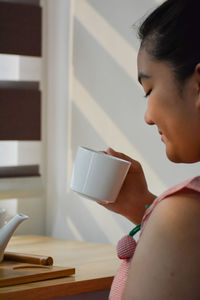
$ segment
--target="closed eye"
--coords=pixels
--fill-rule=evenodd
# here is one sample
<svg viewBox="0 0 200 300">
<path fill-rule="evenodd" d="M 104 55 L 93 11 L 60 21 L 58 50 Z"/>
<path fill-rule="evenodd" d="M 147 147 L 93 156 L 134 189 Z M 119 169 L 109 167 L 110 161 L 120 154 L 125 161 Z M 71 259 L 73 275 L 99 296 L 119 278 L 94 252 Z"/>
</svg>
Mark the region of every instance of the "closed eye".
<svg viewBox="0 0 200 300">
<path fill-rule="evenodd" d="M 152 91 L 152 89 L 150 89 L 146 94 L 144 97 L 147 98 L 149 96 Z"/>
</svg>

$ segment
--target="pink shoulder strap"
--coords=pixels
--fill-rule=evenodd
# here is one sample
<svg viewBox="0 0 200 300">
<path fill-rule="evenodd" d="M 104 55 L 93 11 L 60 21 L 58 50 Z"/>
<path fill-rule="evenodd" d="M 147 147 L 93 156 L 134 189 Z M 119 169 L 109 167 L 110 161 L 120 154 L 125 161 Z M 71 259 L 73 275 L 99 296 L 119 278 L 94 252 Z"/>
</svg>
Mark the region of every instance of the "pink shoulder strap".
<svg viewBox="0 0 200 300">
<path fill-rule="evenodd" d="M 143 231 L 147 221 L 150 216 L 151 213 L 158 203 L 165 198 L 183 189 L 183 188 L 187 188 L 195 191 L 200 193 L 200 176 L 198 176 L 191 179 L 189 179 L 176 185 L 172 187 L 167 190 L 154 200 L 154 201 L 151 205 L 146 211 L 143 217 L 141 225 L 141 230 L 140 235 L 141 235 Z"/>
</svg>

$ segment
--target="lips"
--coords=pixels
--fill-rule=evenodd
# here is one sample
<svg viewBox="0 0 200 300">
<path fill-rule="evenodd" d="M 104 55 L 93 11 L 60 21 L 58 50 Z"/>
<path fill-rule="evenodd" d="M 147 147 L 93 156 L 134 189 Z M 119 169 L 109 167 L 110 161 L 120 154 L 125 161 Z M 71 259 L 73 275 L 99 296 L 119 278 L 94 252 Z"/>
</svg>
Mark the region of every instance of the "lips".
<svg viewBox="0 0 200 300">
<path fill-rule="evenodd" d="M 158 131 L 161 136 L 161 140 L 164 141 L 164 137 L 162 132 L 160 130 Z"/>
</svg>

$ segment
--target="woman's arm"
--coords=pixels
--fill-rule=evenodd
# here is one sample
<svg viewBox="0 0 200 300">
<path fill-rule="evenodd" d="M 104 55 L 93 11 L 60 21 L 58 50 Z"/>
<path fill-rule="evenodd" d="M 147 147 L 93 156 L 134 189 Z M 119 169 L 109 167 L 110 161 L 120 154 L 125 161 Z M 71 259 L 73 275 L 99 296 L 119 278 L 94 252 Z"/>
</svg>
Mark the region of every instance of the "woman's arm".
<svg viewBox="0 0 200 300">
<path fill-rule="evenodd" d="M 154 210 L 147 223 L 136 249 L 132 262 L 127 284 L 125 290 L 123 300 L 189 300 L 196 300 L 200 298 L 200 206 L 200 198 L 199 194 L 187 190 L 178 193 L 160 202 Z"/>
</svg>

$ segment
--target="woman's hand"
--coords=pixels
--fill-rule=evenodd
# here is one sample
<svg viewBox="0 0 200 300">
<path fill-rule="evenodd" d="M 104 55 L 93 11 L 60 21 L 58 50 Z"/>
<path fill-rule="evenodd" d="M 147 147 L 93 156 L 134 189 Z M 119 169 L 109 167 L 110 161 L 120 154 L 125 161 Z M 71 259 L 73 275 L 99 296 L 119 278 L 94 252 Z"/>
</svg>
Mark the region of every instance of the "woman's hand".
<svg viewBox="0 0 200 300">
<path fill-rule="evenodd" d="M 112 211 L 120 214 L 124 216 L 128 219 L 135 224 L 140 224 L 145 211 L 145 205 L 150 205 L 156 197 L 156 196 L 149 192 L 143 170 L 139 162 L 134 160 L 122 153 L 117 152 L 110 148 L 104 153 L 132 162 L 131 165 L 122 187 L 116 200 L 114 203 L 97 202 L 106 208 Z"/>
</svg>

